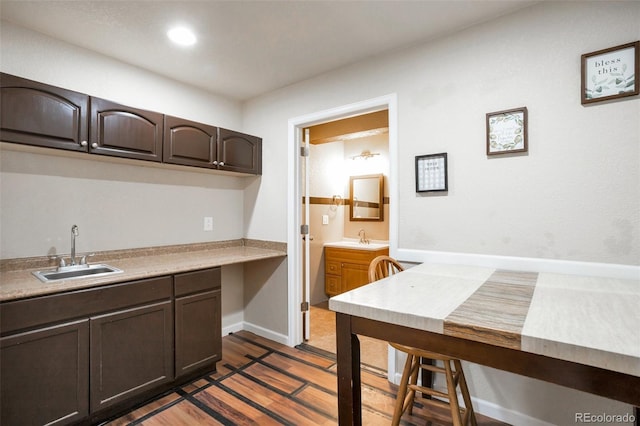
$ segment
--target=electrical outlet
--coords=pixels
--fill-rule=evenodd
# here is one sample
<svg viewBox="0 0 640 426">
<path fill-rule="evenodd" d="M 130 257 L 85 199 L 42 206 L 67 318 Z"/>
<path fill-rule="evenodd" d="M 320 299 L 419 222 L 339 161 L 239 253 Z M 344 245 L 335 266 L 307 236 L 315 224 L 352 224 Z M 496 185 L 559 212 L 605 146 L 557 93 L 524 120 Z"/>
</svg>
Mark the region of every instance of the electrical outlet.
<svg viewBox="0 0 640 426">
<path fill-rule="evenodd" d="M 329 223 L 329 216 L 327 215 L 322 215 L 322 224 L 324 225 L 328 225 Z"/>
<path fill-rule="evenodd" d="M 212 231 L 213 229 L 213 218 L 211 217 L 204 217 L 204 231 Z"/>
</svg>

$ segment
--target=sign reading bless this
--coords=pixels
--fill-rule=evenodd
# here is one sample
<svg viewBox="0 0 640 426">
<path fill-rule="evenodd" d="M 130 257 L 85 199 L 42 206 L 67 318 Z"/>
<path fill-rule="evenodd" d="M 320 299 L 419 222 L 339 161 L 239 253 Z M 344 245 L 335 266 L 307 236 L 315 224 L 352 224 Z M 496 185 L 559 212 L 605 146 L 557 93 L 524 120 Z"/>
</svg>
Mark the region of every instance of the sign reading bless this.
<svg viewBox="0 0 640 426">
<path fill-rule="evenodd" d="M 586 58 L 585 81 L 585 98 L 590 99 L 622 94 L 635 91 L 635 49 L 633 45 L 626 48 Z"/>
</svg>

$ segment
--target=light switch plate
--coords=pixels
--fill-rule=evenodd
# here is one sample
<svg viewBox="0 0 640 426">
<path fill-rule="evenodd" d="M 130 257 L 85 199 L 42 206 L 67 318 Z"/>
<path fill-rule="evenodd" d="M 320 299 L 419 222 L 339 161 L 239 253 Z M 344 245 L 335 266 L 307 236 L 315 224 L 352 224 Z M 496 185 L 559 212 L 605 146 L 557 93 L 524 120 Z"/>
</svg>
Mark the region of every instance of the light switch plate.
<svg viewBox="0 0 640 426">
<path fill-rule="evenodd" d="M 328 225 L 329 223 L 329 216 L 327 215 L 322 215 L 322 224 L 324 225 Z"/>
<path fill-rule="evenodd" d="M 204 217 L 204 231 L 212 231 L 213 229 L 213 218 L 211 217 Z"/>
</svg>

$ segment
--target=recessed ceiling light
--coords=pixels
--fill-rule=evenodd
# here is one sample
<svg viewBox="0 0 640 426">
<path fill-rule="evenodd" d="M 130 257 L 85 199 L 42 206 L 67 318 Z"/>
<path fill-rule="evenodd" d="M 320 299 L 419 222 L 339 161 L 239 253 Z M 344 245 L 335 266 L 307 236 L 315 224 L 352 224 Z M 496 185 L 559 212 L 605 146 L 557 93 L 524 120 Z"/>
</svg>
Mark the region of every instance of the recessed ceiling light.
<svg viewBox="0 0 640 426">
<path fill-rule="evenodd" d="M 167 32 L 167 36 L 175 43 L 184 46 L 190 46 L 196 43 L 196 37 L 192 31 L 184 27 L 177 27 L 172 29 Z"/>
</svg>

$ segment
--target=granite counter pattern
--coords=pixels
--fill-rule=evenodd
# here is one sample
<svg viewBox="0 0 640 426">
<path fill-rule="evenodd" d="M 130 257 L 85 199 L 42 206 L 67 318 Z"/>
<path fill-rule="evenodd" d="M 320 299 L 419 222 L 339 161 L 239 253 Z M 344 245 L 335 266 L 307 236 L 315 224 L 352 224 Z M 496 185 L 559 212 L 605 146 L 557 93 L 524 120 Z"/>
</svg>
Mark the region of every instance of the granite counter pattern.
<svg viewBox="0 0 640 426">
<path fill-rule="evenodd" d="M 0 276 L 0 302 L 50 294 L 103 285 L 136 280 L 220 266 L 273 258 L 286 257 L 286 244 L 245 240 L 234 240 L 225 242 L 175 246 L 97 253 L 90 263 L 106 263 L 124 271 L 121 273 L 99 277 L 64 280 L 47 283 L 40 282 L 31 272 L 51 268 L 47 258 L 35 258 L 22 261 L 17 260 L 5 261 Z"/>
</svg>

